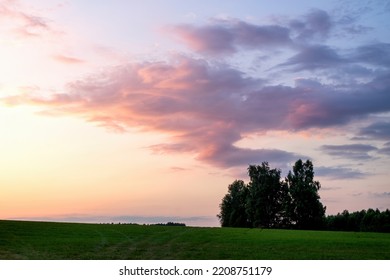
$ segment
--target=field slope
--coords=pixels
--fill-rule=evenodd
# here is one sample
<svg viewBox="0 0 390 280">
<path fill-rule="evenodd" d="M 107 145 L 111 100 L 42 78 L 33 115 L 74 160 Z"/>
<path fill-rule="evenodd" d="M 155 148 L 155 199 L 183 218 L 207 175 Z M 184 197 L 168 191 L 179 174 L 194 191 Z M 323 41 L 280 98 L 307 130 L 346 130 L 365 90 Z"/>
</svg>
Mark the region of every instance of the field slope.
<svg viewBox="0 0 390 280">
<path fill-rule="evenodd" d="M 277 260 L 296 259 L 390 259 L 390 234 L 374 233 L 307 231 L 215 228 L 178 227 L 156 226 L 89 224 L 37 222 L 13 221 L 0 221 L 0 259 L 38 259 L 42 260 L 55 259 L 189 259 L 273 259 Z"/>
</svg>

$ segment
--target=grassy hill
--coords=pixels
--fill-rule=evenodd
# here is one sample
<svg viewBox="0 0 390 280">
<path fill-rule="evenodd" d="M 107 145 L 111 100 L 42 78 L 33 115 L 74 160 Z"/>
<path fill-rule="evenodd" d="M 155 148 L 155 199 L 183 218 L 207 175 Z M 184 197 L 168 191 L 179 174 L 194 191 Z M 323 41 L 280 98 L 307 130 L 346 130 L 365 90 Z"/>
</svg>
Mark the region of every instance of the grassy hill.
<svg viewBox="0 0 390 280">
<path fill-rule="evenodd" d="M 380 233 L 306 231 L 249 229 L 235 228 L 207 228 L 156 226 L 125 225 L 91 224 L 37 222 L 13 221 L 0 221 L 0 259 L 38 259 L 42 260 L 53 259 L 274 259 L 278 260 L 289 259 L 390 259 L 390 234 Z"/>
</svg>

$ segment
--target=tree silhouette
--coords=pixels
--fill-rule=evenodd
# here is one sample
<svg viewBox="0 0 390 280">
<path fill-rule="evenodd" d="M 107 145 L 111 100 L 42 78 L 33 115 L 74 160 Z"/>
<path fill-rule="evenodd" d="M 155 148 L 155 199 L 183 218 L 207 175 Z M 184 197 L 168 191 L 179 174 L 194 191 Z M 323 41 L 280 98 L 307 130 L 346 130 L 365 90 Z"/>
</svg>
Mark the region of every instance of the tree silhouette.
<svg viewBox="0 0 390 280">
<path fill-rule="evenodd" d="M 246 211 L 246 206 L 248 194 L 248 188 L 242 180 L 235 180 L 228 188 L 228 193 L 224 197 L 220 206 L 221 211 L 218 217 L 223 227 L 248 227 L 249 225 L 248 217 Z"/>
<path fill-rule="evenodd" d="M 289 203 L 287 213 L 291 222 L 296 228 L 303 229 L 318 229 L 322 227 L 324 222 L 326 208 L 322 204 L 319 199 L 320 199 L 318 192 L 321 186 L 319 182 L 314 180 L 313 163 L 309 160 L 303 162 L 300 158 L 293 167 L 293 172 L 289 171 L 285 181 L 287 185 L 291 199 Z"/>
<path fill-rule="evenodd" d="M 247 186 L 242 180 L 235 180 L 228 188 L 228 192 L 224 197 L 220 206 L 220 214 L 217 215 L 223 227 L 249 227 L 282 228 L 318 229 L 323 225 L 325 212 L 325 208 L 319 200 L 318 190 L 320 189 L 320 183 L 314 180 L 313 164 L 308 160 L 304 163 L 298 159 L 293 168 L 293 172 L 290 171 L 285 181 L 281 181 L 281 170 L 270 168 L 268 162 L 264 162 L 260 165 L 251 165 L 247 168 L 250 181 Z"/>
<path fill-rule="evenodd" d="M 268 162 L 264 162 L 260 165 L 250 165 L 248 168 L 248 172 L 250 179 L 250 183 L 248 184 L 249 192 L 247 207 L 248 218 L 253 227 L 278 227 L 282 219 L 281 214 L 283 199 L 284 194 L 280 178 L 281 178 L 281 171 L 277 169 L 270 169 Z"/>
<path fill-rule="evenodd" d="M 375 210 L 370 209 L 366 210 L 363 210 L 350 213 L 346 210 L 336 215 L 330 215 L 326 217 L 326 229 L 330 230 L 343 231 L 361 231 L 390 232 L 390 210 L 386 208 L 386 211 L 381 212 L 377 209 Z"/>
</svg>

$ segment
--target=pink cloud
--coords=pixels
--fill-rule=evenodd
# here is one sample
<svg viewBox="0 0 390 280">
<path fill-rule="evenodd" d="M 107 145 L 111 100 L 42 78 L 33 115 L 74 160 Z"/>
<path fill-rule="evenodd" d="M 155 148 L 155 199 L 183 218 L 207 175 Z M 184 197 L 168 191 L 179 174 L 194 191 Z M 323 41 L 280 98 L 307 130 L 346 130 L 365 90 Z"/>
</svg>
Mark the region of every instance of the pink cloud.
<svg viewBox="0 0 390 280">
<path fill-rule="evenodd" d="M 295 160 L 302 156 L 288 151 L 260 147 L 256 149 L 242 148 L 235 145 L 245 136 L 254 133 L 264 134 L 268 131 L 287 131 L 291 132 L 342 126 L 357 120 L 367 119 L 370 115 L 390 112 L 390 73 L 389 68 L 390 44 L 380 42 L 344 49 L 324 44 L 338 24 L 325 11 L 313 10 L 299 19 L 279 24 L 258 25 L 238 20 L 217 20 L 201 26 L 189 25 L 170 26 L 166 31 L 184 43 L 200 57 L 206 53 L 203 60 L 184 55 L 173 56 L 161 61 L 143 61 L 136 63 L 127 63 L 70 83 L 63 91 L 40 94 L 41 89 L 27 89 L 22 95 L 6 97 L 0 100 L 9 105 L 29 104 L 43 109 L 46 115 L 70 115 L 78 117 L 114 132 L 124 133 L 131 128 L 162 133 L 169 136 L 169 141 L 147 147 L 155 153 L 189 153 L 200 161 L 223 168 L 232 168 L 266 160 L 281 165 Z M 27 37 L 41 36 L 53 32 L 52 22 L 33 11 L 26 12 L 14 1 L 0 1 L 0 23 L 7 23 L 1 29 Z M 253 57 L 261 50 L 263 57 L 269 58 L 267 63 L 279 63 L 275 66 L 262 71 L 246 73 L 236 69 L 221 59 L 225 54 L 228 62 L 232 54 L 254 49 Z M 378 122 L 359 129 L 356 121 L 357 136 L 388 141 L 388 122 Z M 84 61 L 76 57 L 59 54 L 51 57 L 61 63 L 78 64 Z M 290 79 L 291 75 L 303 77 L 293 86 L 282 85 Z M 332 173 L 334 169 L 323 169 L 324 174 Z M 349 169 L 338 169 L 348 175 Z M 381 150 L 387 152 L 388 145 Z M 246 62 L 239 67 L 246 68 Z M 250 56 L 245 53 L 245 61 Z"/>
<path fill-rule="evenodd" d="M 386 75 L 365 84 L 351 85 L 348 90 L 308 80 L 299 81 L 295 87 L 287 86 L 266 86 L 263 79 L 246 77 L 244 73 L 221 64 L 213 64 L 201 59 L 196 59 L 185 56 L 176 56 L 167 62 L 143 62 L 114 67 L 104 72 L 69 84 L 64 93 L 54 93 L 48 98 L 28 94 L 2 99 L 10 104 L 30 104 L 43 107 L 56 114 L 74 115 L 116 132 L 124 132 L 129 128 L 137 127 L 143 130 L 160 132 L 170 136 L 169 143 L 155 143 L 150 149 L 159 153 L 191 153 L 199 160 L 223 168 L 228 168 L 260 162 L 266 160 L 282 164 L 295 160 L 301 156 L 291 152 L 275 149 L 251 149 L 236 147 L 235 143 L 245 135 L 253 133 L 263 133 L 273 130 L 304 130 L 310 128 L 323 128 L 343 124 L 371 113 L 389 111 L 390 101 L 386 90 L 389 86 L 389 81 Z"/>
<path fill-rule="evenodd" d="M 168 29 L 167 30 L 174 35 L 180 40 L 191 48 L 197 52 L 210 53 L 229 53 L 237 51 L 234 45 L 234 36 L 229 29 L 223 26 L 196 27 L 188 25 L 180 25 L 178 26 L 174 26 Z"/>
<path fill-rule="evenodd" d="M 129 64 L 122 67 L 113 68 L 105 73 L 74 82 L 69 84 L 66 93 L 53 93 L 50 98 L 43 98 L 27 95 L 10 97 L 3 100 L 9 104 L 28 104 L 45 107 L 54 114 L 69 114 L 78 116 L 88 121 L 117 132 L 123 132 L 130 127 L 137 127 L 144 130 L 160 131 L 171 136 L 169 143 L 159 143 L 149 148 L 158 153 L 183 152 L 194 153 L 197 159 L 217 166 L 226 167 L 237 164 L 248 164 L 247 160 L 253 161 L 256 155 L 260 156 L 265 153 L 279 157 L 282 152 L 261 150 L 249 157 L 249 150 L 240 155 L 241 149 L 234 146 L 235 142 L 241 139 L 241 133 L 249 131 L 267 129 L 268 123 L 262 126 L 254 125 L 255 119 L 251 120 L 255 115 L 245 113 L 250 106 L 242 96 L 251 92 L 254 86 L 260 86 L 263 81 L 243 77 L 242 73 L 230 68 L 212 65 L 203 60 L 194 59 L 183 56 L 176 56 L 169 62 L 143 63 Z M 290 153 L 284 152 L 284 159 Z M 257 117 L 264 117 L 264 112 Z"/>
<path fill-rule="evenodd" d="M 3 22 L 9 28 L 11 32 L 19 36 L 26 37 L 32 37 L 39 36 L 43 34 L 48 32 L 52 32 L 52 29 L 49 23 L 49 20 L 43 17 L 32 12 L 27 12 L 20 6 L 18 1 L 0 1 L 0 22 Z"/>
<path fill-rule="evenodd" d="M 69 56 L 58 54 L 52 56 L 54 60 L 55 60 L 62 63 L 67 64 L 77 64 L 84 63 L 85 61 L 81 59 L 75 57 Z"/>
</svg>

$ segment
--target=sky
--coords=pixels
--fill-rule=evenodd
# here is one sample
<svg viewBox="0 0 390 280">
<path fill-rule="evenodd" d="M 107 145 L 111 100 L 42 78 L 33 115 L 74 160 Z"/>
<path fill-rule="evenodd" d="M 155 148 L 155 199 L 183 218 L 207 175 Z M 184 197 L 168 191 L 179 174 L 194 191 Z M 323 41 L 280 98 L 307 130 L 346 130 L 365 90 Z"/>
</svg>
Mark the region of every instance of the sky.
<svg viewBox="0 0 390 280">
<path fill-rule="evenodd" d="M 52 220 L 56 221 L 152 223 L 173 221 L 195 226 L 218 226 L 219 205 L 229 186 L 236 178 L 248 182 L 247 165 L 268 162 L 272 168 L 280 168 L 284 177 L 297 159 L 310 159 L 314 165 L 315 177 L 321 184 L 319 195 L 328 215 L 346 210 L 353 211 L 371 208 L 390 209 L 389 166 L 390 162 L 390 2 L 383 0 L 293 1 L 224 1 L 220 0 L 200 1 L 159 0 L 129 1 L 90 1 L 0 0 L 0 219 Z"/>
</svg>

